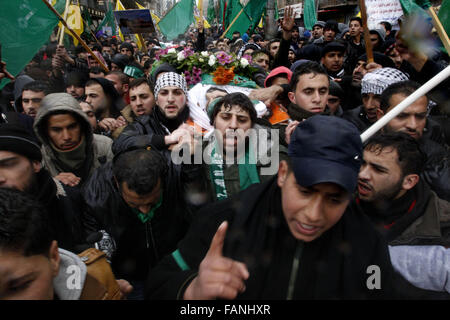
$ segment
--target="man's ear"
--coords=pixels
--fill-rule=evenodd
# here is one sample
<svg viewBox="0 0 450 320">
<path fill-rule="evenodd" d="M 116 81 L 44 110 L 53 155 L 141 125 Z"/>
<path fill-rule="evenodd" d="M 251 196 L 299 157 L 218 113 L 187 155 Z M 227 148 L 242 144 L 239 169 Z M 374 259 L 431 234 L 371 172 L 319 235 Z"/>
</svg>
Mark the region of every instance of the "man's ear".
<svg viewBox="0 0 450 320">
<path fill-rule="evenodd" d="M 403 178 L 402 188 L 405 190 L 409 190 L 416 186 L 420 179 L 419 175 L 415 174 L 409 174 Z"/>
<path fill-rule="evenodd" d="M 290 91 L 288 93 L 288 97 L 290 101 L 294 104 L 296 104 L 295 93 Z"/>
<path fill-rule="evenodd" d="M 377 120 L 378 120 L 384 116 L 384 112 L 380 109 L 382 108 L 377 108 L 376 111 L 377 116 Z"/>
<path fill-rule="evenodd" d="M 125 93 L 129 91 L 129 84 L 122 84 L 122 88 Z"/>
<path fill-rule="evenodd" d="M 289 173 L 288 165 L 286 161 L 285 160 L 281 160 L 283 161 L 280 161 L 277 178 L 277 183 L 280 188 L 283 187 Z"/>
<path fill-rule="evenodd" d="M 58 275 L 60 264 L 60 258 L 57 241 L 55 240 L 53 240 L 50 247 L 48 256 L 50 261 L 52 273 L 53 277 L 56 277 Z"/>
<path fill-rule="evenodd" d="M 32 162 L 33 171 L 36 173 L 40 172 L 40 171 L 42 167 L 41 162 L 34 160 Z"/>
</svg>

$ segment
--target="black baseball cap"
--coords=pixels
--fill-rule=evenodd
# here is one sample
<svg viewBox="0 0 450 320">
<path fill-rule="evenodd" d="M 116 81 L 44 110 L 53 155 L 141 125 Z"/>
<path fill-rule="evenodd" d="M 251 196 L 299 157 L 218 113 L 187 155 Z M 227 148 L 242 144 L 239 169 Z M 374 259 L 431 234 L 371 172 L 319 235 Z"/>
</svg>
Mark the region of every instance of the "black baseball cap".
<svg viewBox="0 0 450 320">
<path fill-rule="evenodd" d="M 294 173 L 298 184 L 304 187 L 309 187 L 316 184 L 329 182 L 337 184 L 346 190 L 351 193 L 355 190 L 362 157 L 363 147 L 358 129 L 351 123 L 343 119 L 332 116 L 317 115 L 311 117 L 299 124 L 292 134 L 291 141 L 288 148 L 288 154 L 291 160 Z"/>
</svg>

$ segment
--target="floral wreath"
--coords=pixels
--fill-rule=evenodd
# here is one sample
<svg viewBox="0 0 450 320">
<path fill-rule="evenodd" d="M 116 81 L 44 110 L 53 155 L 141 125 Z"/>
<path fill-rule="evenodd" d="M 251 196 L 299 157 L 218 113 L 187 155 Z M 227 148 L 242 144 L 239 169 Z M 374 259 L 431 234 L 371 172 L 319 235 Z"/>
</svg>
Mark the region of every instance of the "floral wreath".
<svg viewBox="0 0 450 320">
<path fill-rule="evenodd" d="M 179 52 L 174 48 L 160 50 L 156 57 L 156 61 L 152 67 L 152 72 L 163 63 L 168 63 L 185 76 L 188 85 L 192 86 L 202 81 L 202 75 L 208 74 L 212 75 L 214 83 L 221 85 L 239 85 L 239 83 L 247 81 L 252 78 L 252 74 L 259 70 L 251 65 L 252 61 L 251 56 L 245 55 L 240 59 L 234 54 L 229 54 L 223 51 L 212 53 L 205 51 L 199 52 L 195 52 L 188 47 Z"/>
</svg>

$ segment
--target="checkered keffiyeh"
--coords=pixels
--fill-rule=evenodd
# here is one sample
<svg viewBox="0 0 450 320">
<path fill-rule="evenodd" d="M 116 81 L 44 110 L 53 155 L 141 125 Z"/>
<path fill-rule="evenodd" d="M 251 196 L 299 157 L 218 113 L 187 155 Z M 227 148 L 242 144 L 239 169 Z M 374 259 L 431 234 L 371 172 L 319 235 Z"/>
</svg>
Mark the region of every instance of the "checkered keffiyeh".
<svg viewBox="0 0 450 320">
<path fill-rule="evenodd" d="M 361 92 L 363 94 L 367 93 L 371 93 L 379 95 L 390 85 L 397 82 L 404 81 L 408 80 L 408 76 L 402 72 L 396 69 L 392 68 L 382 68 L 376 70 L 372 72 L 367 73 L 363 78 L 361 84 L 362 87 Z"/>
<path fill-rule="evenodd" d="M 156 97 L 157 99 L 159 91 L 163 88 L 168 87 L 174 86 L 172 87 L 177 87 L 183 90 L 186 96 L 188 95 L 187 90 L 187 84 L 185 78 L 181 75 L 177 73 L 173 72 L 168 72 L 163 74 L 157 79 L 155 87 L 155 99 Z"/>
</svg>

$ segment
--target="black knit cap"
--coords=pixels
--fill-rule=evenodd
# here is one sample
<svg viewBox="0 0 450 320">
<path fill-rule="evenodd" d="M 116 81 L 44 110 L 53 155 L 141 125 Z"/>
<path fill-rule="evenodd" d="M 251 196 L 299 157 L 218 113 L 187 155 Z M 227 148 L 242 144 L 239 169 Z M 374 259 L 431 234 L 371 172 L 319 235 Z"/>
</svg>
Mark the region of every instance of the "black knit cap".
<svg viewBox="0 0 450 320">
<path fill-rule="evenodd" d="M 34 142 L 33 138 L 27 130 L 23 128 L 19 125 L 15 125 L 8 123 L 0 124 L 0 151 L 8 151 L 16 153 L 24 156 L 31 160 L 42 161 L 42 155 L 41 150 L 38 144 Z"/>
</svg>

